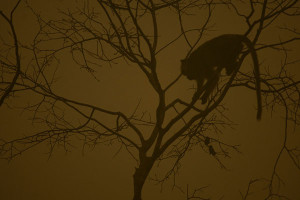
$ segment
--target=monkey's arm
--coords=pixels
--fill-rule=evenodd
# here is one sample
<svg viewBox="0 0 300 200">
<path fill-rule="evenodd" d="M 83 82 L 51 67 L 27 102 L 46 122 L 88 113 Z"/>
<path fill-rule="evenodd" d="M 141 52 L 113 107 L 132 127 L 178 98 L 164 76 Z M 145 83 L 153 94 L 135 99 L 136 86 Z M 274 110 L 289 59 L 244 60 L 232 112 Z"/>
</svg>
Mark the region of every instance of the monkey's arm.
<svg viewBox="0 0 300 200">
<path fill-rule="evenodd" d="M 203 79 L 201 80 L 197 80 L 197 89 L 195 93 L 194 94 L 192 99 L 194 100 L 198 100 L 199 99 L 201 95 L 204 91 L 206 87 L 206 84 L 203 88 L 203 84 L 204 80 Z"/>
</svg>

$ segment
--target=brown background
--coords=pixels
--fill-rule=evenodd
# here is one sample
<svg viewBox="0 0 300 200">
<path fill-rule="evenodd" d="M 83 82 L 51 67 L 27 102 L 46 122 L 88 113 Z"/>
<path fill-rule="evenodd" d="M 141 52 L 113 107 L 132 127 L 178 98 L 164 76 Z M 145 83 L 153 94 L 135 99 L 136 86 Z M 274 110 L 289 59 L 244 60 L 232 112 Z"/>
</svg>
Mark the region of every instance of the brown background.
<svg viewBox="0 0 300 200">
<path fill-rule="evenodd" d="M 0 161 L 0 199 L 11 200 L 49 200 L 70 199 L 74 200 L 87 199 L 131 199 L 133 190 L 132 179 L 135 163 L 124 151 L 115 156 L 117 150 L 116 146 L 98 146 L 92 151 L 87 150 L 83 155 L 81 145 L 67 153 L 60 149 L 55 150 L 53 156 L 48 160 L 48 148 L 44 144 L 32 149 L 10 162 Z M 233 153 L 232 158 L 223 160 L 229 170 L 222 170 L 213 158 L 199 148 L 187 155 L 183 162 L 177 181 L 184 189 L 188 183 L 191 188 L 209 186 L 204 191 L 204 195 L 217 199 L 224 195 L 224 199 L 240 199 L 239 191 L 244 193 L 249 180 L 264 177 L 269 178 L 283 138 L 284 121 L 282 120 L 283 112 L 279 110 L 272 115 L 264 109 L 262 122 L 255 121 L 255 93 L 239 89 L 235 89 L 227 95 L 225 101 L 230 111 L 230 118 L 238 124 L 234 129 L 223 130 L 226 140 L 235 144 L 242 144 L 240 149 L 242 154 Z M 108 68 L 100 68 L 97 75 L 101 82 L 96 81 L 73 64 L 70 58 L 66 57 L 61 64 L 56 91 L 60 94 L 74 99 L 123 111 L 127 113 L 133 110 L 136 104 L 141 100 L 141 110 L 153 110 L 153 92 L 145 78 L 135 67 L 121 64 Z M 2 106 L 0 110 L 0 138 L 11 139 L 16 138 L 40 129 L 42 125 L 30 123 L 30 113 Z M 160 76 L 163 84 L 167 84 L 179 74 L 179 59 L 184 57 L 188 49 L 181 41 L 173 45 L 159 56 Z M 279 168 L 280 176 L 286 181 L 283 190 L 292 199 L 300 199 L 300 174 L 286 155 L 281 158 Z M 207 39 L 219 34 L 241 32 L 245 27 L 239 26 L 240 20 L 226 10 L 215 11 L 214 21 L 216 31 L 210 34 Z M 183 200 L 186 196 L 176 189 L 171 189 L 172 181 L 167 182 L 160 194 L 160 185 L 154 185 L 154 182 L 147 181 L 144 188 L 143 195 L 145 200 L 155 199 L 160 200 L 170 199 L 177 200 Z M 16 30 L 22 41 L 30 41 L 34 30 L 37 24 L 33 21 L 33 17 L 22 2 L 16 13 Z M 57 17 L 56 10 L 75 7 L 75 1 L 65 0 L 31 0 L 30 4 L 46 17 Z M 161 14 L 162 41 L 176 36 L 174 29 L 178 30 L 177 22 L 170 23 L 173 19 L 171 14 L 166 12 Z M 179 96 L 187 99 L 191 97 L 191 91 L 187 89 L 193 86 L 192 82 L 182 78 L 168 96 L 169 99 Z M 277 68 L 280 61 L 275 51 L 267 51 L 259 55 L 265 66 Z M 278 38 L 279 33 L 273 29 L 263 34 L 263 39 L 267 42 Z M 299 28 L 299 18 L 283 18 L 277 24 L 293 24 Z M 0 8 L 7 12 L 14 5 L 14 1 L 0 0 Z M 289 68 L 299 81 L 300 76 L 299 63 Z M 27 96 L 10 100 L 10 103 L 20 104 L 31 99 Z M 297 51 L 290 54 L 293 59 L 299 58 L 299 42 L 292 47 Z M 290 144 L 296 144 L 300 137 L 293 133 L 290 138 Z M 196 16 L 186 24 L 192 25 L 199 23 L 200 16 Z M 1 18 L 0 23 L 0 32 L 8 28 Z M 298 128 L 294 133 L 300 133 Z M 158 169 L 153 170 L 159 174 Z M 264 187 L 260 185 L 256 189 Z M 254 194 L 253 199 L 257 199 Z"/>
</svg>

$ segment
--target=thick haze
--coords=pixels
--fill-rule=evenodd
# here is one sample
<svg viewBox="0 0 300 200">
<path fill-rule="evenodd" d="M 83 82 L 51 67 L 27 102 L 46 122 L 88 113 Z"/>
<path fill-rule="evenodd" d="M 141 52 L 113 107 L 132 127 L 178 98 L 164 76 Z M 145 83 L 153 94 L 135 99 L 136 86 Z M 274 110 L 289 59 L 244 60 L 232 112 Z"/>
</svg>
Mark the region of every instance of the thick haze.
<svg viewBox="0 0 300 200">
<path fill-rule="evenodd" d="M 49 149 L 46 143 L 37 146 L 29 150 L 8 163 L 4 160 L 0 160 L 0 199 L 7 200 L 79 200 L 83 199 L 92 200 L 101 199 L 105 200 L 126 199 L 131 199 L 133 191 L 132 177 L 136 163 L 128 153 L 122 150 L 118 153 L 118 145 L 99 145 L 94 149 L 83 149 L 81 141 L 74 141 L 75 146 L 70 152 L 66 152 L 61 148 L 55 149 L 49 160 Z M 241 199 L 240 192 L 245 193 L 249 181 L 258 178 L 270 178 L 277 156 L 283 142 L 284 128 L 284 110 L 277 109 L 272 113 L 264 108 L 261 122 L 256 122 L 256 97 L 254 91 L 233 88 L 229 91 L 224 101 L 228 109 L 226 113 L 237 126 L 225 129 L 219 137 L 233 144 L 240 144 L 241 154 L 235 152 L 231 154 L 232 158 L 220 158 L 229 170 L 221 169 L 219 164 L 214 158 L 199 147 L 188 153 L 184 159 L 176 181 L 185 192 L 187 183 L 191 189 L 208 186 L 203 192 L 204 196 L 219 199 L 223 196 L 223 200 Z M 135 66 L 121 62 L 112 66 L 104 65 L 96 71 L 98 81 L 84 70 L 75 65 L 69 55 L 60 55 L 60 63 L 55 88 L 57 93 L 63 96 L 130 114 L 140 101 L 140 109 L 148 112 L 153 116 L 156 107 L 157 97 L 146 78 Z M 43 129 L 43 125 L 31 122 L 32 114 L 21 109 L 10 109 L 6 104 L 0 107 L 0 138 L 11 140 L 34 132 Z M 183 40 L 179 40 L 170 46 L 158 56 L 158 74 L 164 87 L 177 77 L 180 72 L 180 59 L 184 58 L 188 50 L 187 46 L 183 44 Z M 241 33 L 245 28 L 240 19 L 225 8 L 216 9 L 212 19 L 213 31 L 207 33 L 203 41 L 224 33 Z M 278 170 L 285 183 L 280 190 L 292 199 L 300 199 L 300 173 L 287 155 L 282 155 Z M 143 200 L 185 200 L 185 195 L 177 188 L 172 189 L 172 179 L 163 185 L 163 189 L 148 178 L 143 190 Z M 21 41 L 30 43 L 37 28 L 37 24 L 33 15 L 22 1 L 20 6 L 16 11 L 15 21 L 16 31 L 20 36 Z M 38 12 L 47 19 L 60 17 L 57 10 L 73 9 L 79 1 L 63 0 L 28 0 L 29 4 Z M 176 37 L 179 29 L 176 17 L 171 11 L 166 10 L 158 15 L 161 40 L 161 45 Z M 277 27 L 283 25 L 288 25 L 300 29 L 299 17 L 282 16 L 269 30 L 264 32 L 260 40 L 265 42 L 278 41 L 280 31 Z M 170 91 L 167 95 L 167 102 L 177 97 L 187 100 L 192 97 L 194 82 L 182 77 Z M 258 54 L 262 69 L 275 69 L 279 67 L 283 56 L 275 50 L 258 51 Z M 30 95 L 12 97 L 8 102 L 16 106 L 23 105 L 33 100 Z M 299 59 L 300 51 L 300 42 L 296 42 L 288 48 L 295 50 L 289 53 L 289 59 L 294 60 Z M 0 0 L 0 9 L 8 13 L 14 4 L 14 0 Z M 295 75 L 295 80 L 300 80 L 300 71 L 299 62 L 288 67 L 290 73 Z M 187 27 L 203 23 L 200 15 L 196 15 L 184 23 Z M 289 138 L 291 147 L 300 142 L 299 131 L 298 127 Z M 8 38 L 7 34 L 8 26 L 1 17 L 0 22 L 0 31 L 2 38 Z M 166 170 L 166 166 L 155 166 L 150 174 L 150 178 Z M 253 189 L 259 191 L 248 199 L 258 199 L 264 184 L 259 184 Z M 246 70 L 252 63 L 247 60 L 241 68 Z"/>
</svg>

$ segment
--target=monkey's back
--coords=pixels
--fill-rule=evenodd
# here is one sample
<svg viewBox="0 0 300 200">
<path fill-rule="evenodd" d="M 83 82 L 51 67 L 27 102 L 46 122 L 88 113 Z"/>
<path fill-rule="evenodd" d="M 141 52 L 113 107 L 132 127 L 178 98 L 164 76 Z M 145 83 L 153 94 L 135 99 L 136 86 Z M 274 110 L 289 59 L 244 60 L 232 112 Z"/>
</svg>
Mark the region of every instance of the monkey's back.
<svg viewBox="0 0 300 200">
<path fill-rule="evenodd" d="M 226 34 L 219 36 L 208 41 L 204 43 L 195 50 L 189 57 L 189 59 L 192 65 L 194 64 L 201 65 L 200 68 L 203 68 L 217 66 L 225 66 L 229 64 L 232 64 L 232 60 L 236 58 L 241 51 L 243 46 L 242 43 L 242 36 L 238 35 L 230 34 Z M 205 69 L 201 69 L 197 68 L 200 70 L 204 70 Z"/>
</svg>

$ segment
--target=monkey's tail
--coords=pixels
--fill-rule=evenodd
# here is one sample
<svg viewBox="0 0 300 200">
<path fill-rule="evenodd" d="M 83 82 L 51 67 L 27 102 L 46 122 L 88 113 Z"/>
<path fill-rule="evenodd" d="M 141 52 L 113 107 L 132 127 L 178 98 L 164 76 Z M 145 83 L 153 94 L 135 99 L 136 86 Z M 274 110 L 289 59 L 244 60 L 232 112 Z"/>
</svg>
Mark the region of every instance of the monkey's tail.
<svg viewBox="0 0 300 200">
<path fill-rule="evenodd" d="M 254 68 L 254 73 L 256 80 L 255 85 L 256 83 L 257 108 L 257 117 L 256 115 L 257 120 L 260 120 L 262 115 L 262 104 L 261 91 L 261 87 L 260 74 L 258 58 L 253 44 L 246 36 L 242 35 L 240 35 L 242 40 L 247 46 L 249 49 L 253 60 Z"/>
</svg>

